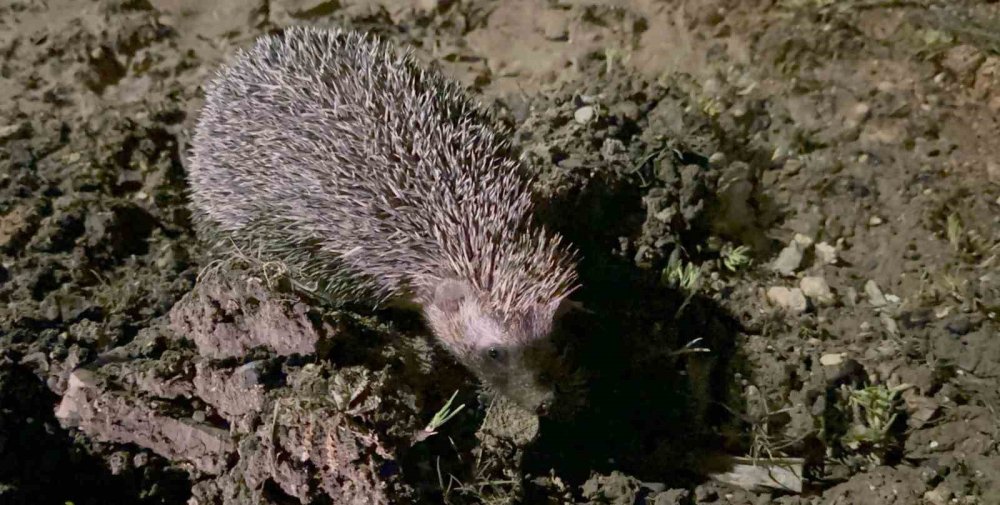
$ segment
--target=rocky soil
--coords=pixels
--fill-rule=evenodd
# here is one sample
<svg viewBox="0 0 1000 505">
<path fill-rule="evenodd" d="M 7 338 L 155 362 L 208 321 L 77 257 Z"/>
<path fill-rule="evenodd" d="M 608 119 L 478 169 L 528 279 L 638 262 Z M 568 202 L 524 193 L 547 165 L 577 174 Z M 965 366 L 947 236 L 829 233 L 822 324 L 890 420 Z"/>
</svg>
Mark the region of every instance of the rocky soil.
<svg viewBox="0 0 1000 505">
<path fill-rule="evenodd" d="M 0 503 L 163 504 L 309 503 L 982 504 L 1000 503 L 1000 337 L 1000 276 L 1000 3 L 983 0 L 515 0 L 499 2 L 480 0 L 8 0 L 0 4 L 0 299 Z M 536 173 L 539 216 L 581 248 L 584 311 L 567 317 L 556 336 L 579 373 L 565 388 L 562 415 L 538 419 L 481 390 L 473 377 L 434 345 L 418 317 L 401 312 L 330 307 L 295 292 L 281 265 L 261 263 L 250 254 L 213 263 L 195 239 L 185 201 L 185 149 L 207 78 L 225 57 L 262 34 L 301 23 L 366 29 L 413 48 L 420 59 L 462 82 L 515 131 L 515 140 Z M 803 471 L 793 485 L 732 486 L 720 476 L 737 456 L 754 468 Z M 451 398 L 463 408 L 439 427 L 430 421 Z"/>
</svg>

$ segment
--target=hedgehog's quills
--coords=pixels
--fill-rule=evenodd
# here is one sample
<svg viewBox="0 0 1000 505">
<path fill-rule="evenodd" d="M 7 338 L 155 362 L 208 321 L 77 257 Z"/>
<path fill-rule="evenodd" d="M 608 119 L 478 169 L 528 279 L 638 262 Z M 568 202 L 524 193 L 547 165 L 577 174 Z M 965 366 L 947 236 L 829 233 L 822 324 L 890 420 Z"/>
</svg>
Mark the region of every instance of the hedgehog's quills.
<svg viewBox="0 0 1000 505">
<path fill-rule="evenodd" d="M 558 307 L 576 285 L 573 256 L 557 237 L 532 224 L 528 176 L 505 138 L 509 133 L 476 107 L 458 85 L 420 67 L 408 52 L 400 54 L 378 38 L 354 32 L 297 27 L 278 35 L 262 37 L 250 50 L 239 52 L 208 86 L 205 105 L 194 135 L 189 177 L 193 212 L 203 238 L 253 245 L 265 261 L 280 261 L 304 284 L 318 283 L 329 297 L 380 302 L 401 298 L 419 305 L 438 340 L 485 382 L 529 409 L 543 411 L 552 399 L 552 385 L 545 376 L 557 367 L 549 337 Z"/>
</svg>

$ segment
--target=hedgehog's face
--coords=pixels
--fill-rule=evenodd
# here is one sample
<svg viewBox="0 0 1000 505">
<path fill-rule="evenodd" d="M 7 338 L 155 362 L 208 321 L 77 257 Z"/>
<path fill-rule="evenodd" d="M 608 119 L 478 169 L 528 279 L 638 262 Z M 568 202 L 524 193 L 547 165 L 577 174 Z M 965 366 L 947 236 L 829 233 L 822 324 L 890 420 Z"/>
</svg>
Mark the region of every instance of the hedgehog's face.
<svg viewBox="0 0 1000 505">
<path fill-rule="evenodd" d="M 465 283 L 446 281 L 436 290 L 433 300 L 425 306 L 425 314 L 432 329 L 442 342 L 464 365 L 477 374 L 480 379 L 524 408 L 542 415 L 548 412 L 556 395 L 552 372 L 560 368 L 559 357 L 549 337 L 556 307 L 541 307 L 528 314 L 519 315 L 514 323 L 505 323 L 489 314 Z"/>
</svg>

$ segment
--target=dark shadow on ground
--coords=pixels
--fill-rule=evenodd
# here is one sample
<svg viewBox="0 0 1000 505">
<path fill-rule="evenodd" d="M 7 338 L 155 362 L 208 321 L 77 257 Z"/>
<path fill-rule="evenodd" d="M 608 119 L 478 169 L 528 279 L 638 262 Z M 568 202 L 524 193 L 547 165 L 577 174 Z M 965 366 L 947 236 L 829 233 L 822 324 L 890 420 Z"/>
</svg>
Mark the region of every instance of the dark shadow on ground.
<svg viewBox="0 0 1000 505">
<path fill-rule="evenodd" d="M 736 337 L 741 328 L 738 321 L 710 299 L 696 295 L 687 301 L 685 295 L 662 284 L 661 268 L 639 268 L 632 259 L 613 252 L 619 237 L 638 236 L 644 214 L 638 187 L 593 186 L 584 192 L 546 205 L 541 214 L 545 223 L 559 231 L 583 253 L 579 271 L 583 287 L 573 298 L 584 303 L 589 312 L 576 312 L 564 319 L 560 333 L 571 349 L 571 360 L 585 371 L 584 405 L 569 418 L 543 420 L 540 439 L 529 449 L 525 459 L 525 472 L 534 476 L 547 475 L 551 468 L 570 485 L 579 485 L 593 472 L 606 473 L 619 470 L 648 482 L 666 482 L 673 487 L 704 480 L 694 469 L 697 456 L 725 451 L 727 443 L 715 428 L 732 418 L 726 407 L 741 399 L 731 397 L 734 363 L 738 363 Z M 705 353 L 676 353 L 699 338 L 694 347 L 710 349 Z M 704 235 L 696 232 L 685 239 L 693 244 L 704 240 Z"/>
<path fill-rule="evenodd" d="M 63 504 L 86 505 L 129 504 L 184 504 L 190 496 L 190 485 L 184 472 L 163 467 L 158 459 L 131 450 L 119 452 L 122 470 L 116 475 L 112 474 L 106 462 L 86 451 L 83 443 L 78 443 L 73 434 L 62 429 L 54 417 L 54 408 L 59 400 L 31 371 L 19 363 L 23 357 L 9 350 L 0 352 L 0 503 L 7 505 Z M 146 460 L 145 464 L 135 465 L 137 460 Z"/>
</svg>

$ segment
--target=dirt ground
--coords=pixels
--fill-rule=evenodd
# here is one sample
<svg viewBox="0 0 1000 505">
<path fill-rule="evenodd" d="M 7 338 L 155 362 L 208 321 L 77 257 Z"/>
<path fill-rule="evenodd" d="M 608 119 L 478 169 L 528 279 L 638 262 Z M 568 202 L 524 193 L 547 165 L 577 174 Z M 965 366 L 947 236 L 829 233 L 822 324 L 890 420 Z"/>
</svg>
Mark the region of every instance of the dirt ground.
<svg viewBox="0 0 1000 505">
<path fill-rule="evenodd" d="M 0 504 L 470 503 L 737 504 L 1000 504 L 1000 275 L 1000 3 L 984 0 L 341 0 L 3 0 L 0 5 Z M 420 59 L 462 82 L 516 132 L 514 140 L 537 175 L 539 217 L 582 250 L 580 300 L 590 310 L 569 316 L 556 337 L 579 372 L 567 395 L 565 415 L 535 419 L 480 389 L 475 379 L 435 345 L 418 318 L 404 313 L 328 307 L 294 293 L 280 268 L 248 260 L 223 266 L 209 262 L 194 236 L 185 201 L 185 148 L 202 100 L 202 85 L 227 55 L 261 35 L 296 23 L 366 29 L 413 48 Z M 730 457 L 748 457 L 760 468 L 804 467 L 802 490 L 762 487 L 747 491 L 718 481 L 718 464 Z M 423 429 L 455 391 L 463 409 L 431 435 Z"/>
</svg>

